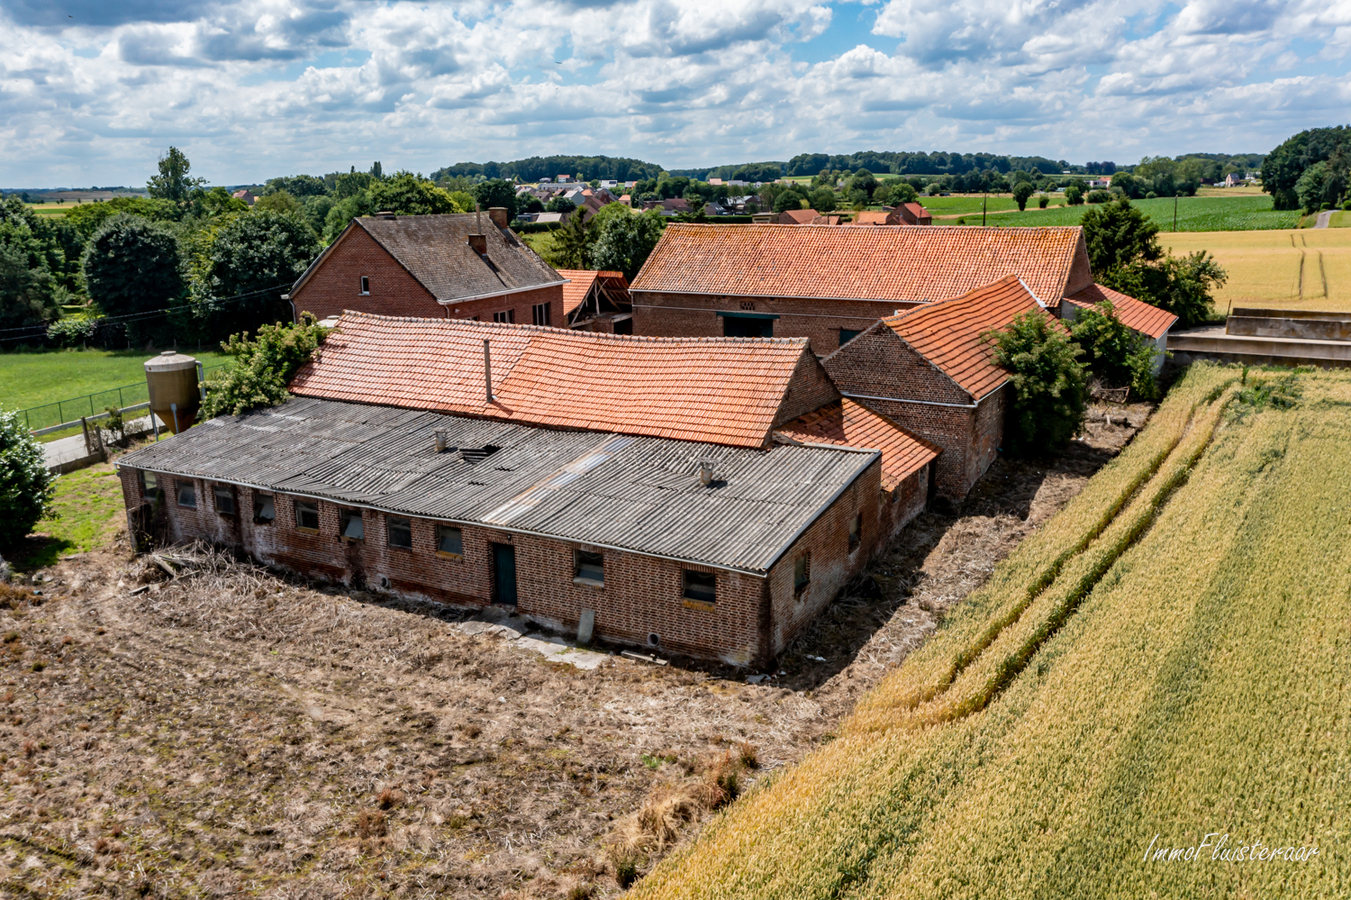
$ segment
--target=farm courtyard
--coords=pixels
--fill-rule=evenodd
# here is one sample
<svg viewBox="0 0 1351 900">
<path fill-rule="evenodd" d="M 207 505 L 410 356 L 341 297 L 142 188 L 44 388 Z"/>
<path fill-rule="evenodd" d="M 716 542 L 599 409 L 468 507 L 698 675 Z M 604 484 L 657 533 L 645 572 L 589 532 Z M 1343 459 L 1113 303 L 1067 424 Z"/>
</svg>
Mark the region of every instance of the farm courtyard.
<svg viewBox="0 0 1351 900">
<path fill-rule="evenodd" d="M 199 550 L 169 551 L 182 560 L 173 579 L 149 559 L 130 556 L 108 466 L 62 480 L 62 519 L 44 523 L 15 560 L 25 574 L 0 597 L 0 894 L 16 896 L 291 897 L 598 897 L 611 895 L 691 836 L 714 809 L 830 741 L 854 703 L 932 633 L 952 605 L 987 578 L 995 563 L 1063 506 L 1135 432 L 1149 410 L 1137 407 L 1094 410 L 1087 440 L 1051 467 L 999 461 L 957 514 L 923 514 L 861 584 L 834 604 L 780 661 L 779 671 L 753 685 L 743 672 L 674 663 L 660 666 L 606 652 L 598 669 L 585 670 L 478 623 L 466 629 L 461 615 L 305 583 Z"/>
</svg>

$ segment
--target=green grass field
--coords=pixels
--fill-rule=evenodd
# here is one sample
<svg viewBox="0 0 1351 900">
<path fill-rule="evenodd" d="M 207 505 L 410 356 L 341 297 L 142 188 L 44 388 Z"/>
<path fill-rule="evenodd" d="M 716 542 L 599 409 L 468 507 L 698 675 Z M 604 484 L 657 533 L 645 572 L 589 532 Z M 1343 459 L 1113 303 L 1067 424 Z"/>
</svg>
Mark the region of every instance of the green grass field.
<svg viewBox="0 0 1351 900">
<path fill-rule="evenodd" d="M 1273 211 L 1271 197 L 1234 196 L 1180 198 L 1177 203 L 1177 232 L 1240 231 L 1290 229 L 1298 227 L 1301 217 L 1298 211 Z M 1043 210 L 1031 206 L 1024 212 L 1011 211 L 988 217 L 987 224 L 1002 226 L 1054 226 L 1077 225 L 1086 209 L 1093 208 L 1086 204 L 1076 207 L 1053 207 Z M 1151 200 L 1137 200 L 1132 203 L 1148 215 L 1164 232 L 1172 232 L 1174 227 L 1174 201 L 1170 197 Z M 980 198 L 976 196 L 974 215 L 965 215 L 965 224 L 980 224 L 979 213 Z M 931 200 L 947 200 L 956 198 L 926 198 L 922 201 L 928 208 Z"/>
<path fill-rule="evenodd" d="M 1248 372 L 1240 389 L 1237 370 L 1200 366 L 1172 393 L 1151 424 L 1064 509 L 997 567 L 989 584 L 955 608 L 942 629 L 864 699 L 834 741 L 738 803 L 635 887 L 636 898 L 874 898 L 931 900 L 1027 897 L 1202 898 L 1330 897 L 1351 895 L 1351 796 L 1344 784 L 1351 762 L 1351 577 L 1351 469 L 1339 463 L 1351 438 L 1351 373 Z"/>
<path fill-rule="evenodd" d="M 142 350 L 112 351 L 90 350 L 43 350 L 41 351 L 0 353 L 0 408 L 9 410 L 30 408 L 130 385 L 145 386 L 143 362 L 155 355 Z M 225 362 L 230 358 L 218 351 L 184 350 L 210 368 Z M 115 394 L 112 399 L 95 398 L 94 412 L 102 412 L 104 407 L 115 400 Z M 90 413 L 87 401 L 82 408 L 72 406 L 72 414 L 66 420 Z M 127 404 L 143 402 L 145 396 L 138 396 Z M 34 423 L 33 427 L 45 427 Z"/>
<path fill-rule="evenodd" d="M 10 561 L 22 572 L 53 565 L 61 556 L 104 548 L 108 545 L 120 522 L 119 511 L 123 504 L 120 482 L 110 462 L 97 465 L 59 477 L 56 482 L 55 515 L 38 523 L 33 532 L 16 547 L 7 550 Z"/>
</svg>

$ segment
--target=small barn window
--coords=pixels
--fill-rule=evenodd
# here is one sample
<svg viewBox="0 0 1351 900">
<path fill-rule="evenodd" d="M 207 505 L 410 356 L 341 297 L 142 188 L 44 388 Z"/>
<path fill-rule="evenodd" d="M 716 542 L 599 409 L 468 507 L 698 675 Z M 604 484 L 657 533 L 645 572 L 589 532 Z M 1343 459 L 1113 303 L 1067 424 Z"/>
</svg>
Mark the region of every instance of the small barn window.
<svg viewBox="0 0 1351 900">
<path fill-rule="evenodd" d="M 708 603 L 716 603 L 716 574 L 708 573 L 686 569 L 683 573 L 683 595 L 685 599 Z"/>
<path fill-rule="evenodd" d="M 575 557 L 574 579 L 604 585 L 604 561 L 603 554 L 590 551 L 576 550 Z"/>
<path fill-rule="evenodd" d="M 463 555 L 463 542 L 461 529 L 454 526 L 438 525 L 437 540 L 437 551 L 441 554 L 459 557 Z"/>
<path fill-rule="evenodd" d="M 295 503 L 295 519 L 297 528 L 315 532 L 319 531 L 319 514 L 317 502 L 297 499 Z"/>
<path fill-rule="evenodd" d="M 412 538 L 411 523 L 409 519 L 398 517 L 387 517 L 387 531 L 388 545 L 395 548 L 412 549 Z"/>
<path fill-rule="evenodd" d="M 196 509 L 197 505 L 195 487 L 192 481 L 181 480 L 176 482 L 178 506 L 185 508 Z"/>
<path fill-rule="evenodd" d="M 236 511 L 234 490 L 232 486 L 216 482 L 213 486 L 213 495 L 217 514 L 233 516 Z"/>
<path fill-rule="evenodd" d="M 273 495 L 256 492 L 254 496 L 254 523 L 262 525 L 271 525 L 275 519 L 275 510 Z"/>
<path fill-rule="evenodd" d="M 158 502 L 162 497 L 160 485 L 155 474 L 147 471 L 141 471 L 141 485 L 143 497 L 150 502 Z"/>
<path fill-rule="evenodd" d="M 861 539 L 863 519 L 861 511 L 851 520 L 849 529 L 848 542 L 849 552 L 851 553 L 858 549 L 861 544 Z"/>
<path fill-rule="evenodd" d="M 514 309 L 505 310 L 493 313 L 493 321 L 497 323 L 514 323 Z"/>
<path fill-rule="evenodd" d="M 360 295 L 369 295 L 369 276 L 360 276 Z"/>
<path fill-rule="evenodd" d="M 805 590 L 809 583 L 810 579 L 810 553 L 804 553 L 795 560 L 794 569 L 794 594 L 800 594 Z"/>
<path fill-rule="evenodd" d="M 545 302 L 545 303 L 533 305 L 532 309 L 533 319 L 533 324 L 537 326 L 549 326 L 551 317 L 551 302 Z"/>
<path fill-rule="evenodd" d="M 862 332 L 859 330 L 853 330 L 841 328 L 839 336 L 839 346 L 842 347 Z"/>
<path fill-rule="evenodd" d="M 344 538 L 350 540 L 364 540 L 364 526 L 361 509 L 340 508 L 340 535 Z"/>
</svg>

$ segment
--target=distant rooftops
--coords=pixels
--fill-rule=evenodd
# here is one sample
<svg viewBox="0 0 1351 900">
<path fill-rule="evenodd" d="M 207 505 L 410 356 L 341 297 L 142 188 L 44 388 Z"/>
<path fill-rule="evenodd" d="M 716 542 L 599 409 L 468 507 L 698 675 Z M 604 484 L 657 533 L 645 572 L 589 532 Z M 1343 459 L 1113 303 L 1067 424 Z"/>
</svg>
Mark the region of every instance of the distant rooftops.
<svg viewBox="0 0 1351 900">
<path fill-rule="evenodd" d="M 816 405 L 838 397 L 804 338 L 761 340 L 726 338 L 648 338 L 462 320 L 390 317 L 348 312 L 341 317 L 315 360 L 303 366 L 289 388 L 296 395 L 464 414 L 553 427 L 586 429 L 751 447 L 768 446 L 774 427 L 812 407 L 790 409 L 789 385 L 800 383 L 820 397 Z M 484 342 L 489 346 L 493 400 L 487 400 Z"/>
<path fill-rule="evenodd" d="M 632 285 L 631 291 L 746 296 L 858 299 L 897 302 L 927 302 L 955 296 L 1015 273 L 1047 304 L 1055 307 L 1061 298 L 1093 283 L 1086 250 L 1079 227 L 993 228 L 970 226 L 885 226 L 850 228 L 810 225 L 707 225 L 678 223 L 670 224 Z"/>
</svg>

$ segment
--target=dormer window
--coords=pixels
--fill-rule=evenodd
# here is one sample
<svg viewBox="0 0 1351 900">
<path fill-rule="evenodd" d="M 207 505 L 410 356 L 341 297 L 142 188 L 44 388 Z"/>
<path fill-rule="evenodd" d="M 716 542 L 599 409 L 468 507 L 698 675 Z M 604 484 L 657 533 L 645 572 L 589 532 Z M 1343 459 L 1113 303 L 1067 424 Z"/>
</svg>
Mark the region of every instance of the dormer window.
<svg viewBox="0 0 1351 900">
<path fill-rule="evenodd" d="M 360 295 L 364 296 L 369 295 L 369 276 L 361 276 L 359 281 L 360 287 Z"/>
</svg>

